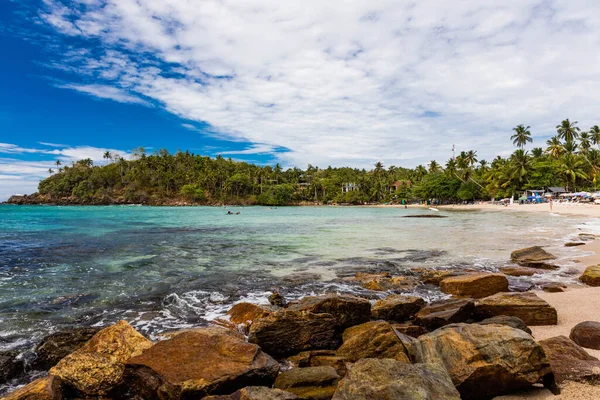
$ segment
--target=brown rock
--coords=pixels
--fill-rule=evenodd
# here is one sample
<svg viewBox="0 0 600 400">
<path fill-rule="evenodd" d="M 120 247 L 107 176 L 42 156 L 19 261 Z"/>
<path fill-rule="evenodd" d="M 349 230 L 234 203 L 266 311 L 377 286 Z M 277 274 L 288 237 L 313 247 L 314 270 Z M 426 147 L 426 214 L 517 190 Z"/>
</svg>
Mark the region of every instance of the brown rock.
<svg viewBox="0 0 600 400">
<path fill-rule="evenodd" d="M 408 356 L 407 345 L 411 340 L 407 337 L 403 337 L 395 333 L 391 325 L 384 321 L 373 321 L 364 324 L 349 328 L 343 333 L 343 343 L 337 352 L 338 356 L 344 357 L 353 362 L 363 358 L 387 358 L 394 359 L 405 362 L 411 362 Z"/>
<path fill-rule="evenodd" d="M 336 370 L 340 376 L 344 376 L 347 369 L 346 364 L 350 361 L 345 357 L 336 356 L 336 350 L 315 350 L 309 351 L 302 352 L 294 356 L 288 358 L 285 360 L 295 368 L 299 368 L 323 366 L 330 366 L 336 369 Z"/>
<path fill-rule="evenodd" d="M 416 277 L 408 276 L 398 276 L 400 277 L 383 278 L 369 281 L 362 284 L 362 287 L 369 290 L 378 291 L 388 291 L 401 292 L 405 291 L 410 290 L 418 286 L 419 282 Z"/>
<path fill-rule="evenodd" d="M 338 327 L 338 320 L 330 314 L 317 314 L 305 311 L 296 311 L 287 309 L 272 314 L 256 321 L 252 324 L 248 338 L 249 342 L 257 344 L 266 352 L 275 357 L 285 357 L 296 354 L 302 351 L 321 349 L 335 349 L 339 342 L 336 335 L 336 331 Z"/>
<path fill-rule="evenodd" d="M 544 270 L 539 270 L 532 268 L 525 267 L 521 267 L 515 266 L 517 267 L 503 267 L 498 270 L 506 275 L 519 277 L 520 276 L 532 276 L 536 274 L 541 274 L 547 272 Z"/>
<path fill-rule="evenodd" d="M 595 266 L 591 266 L 587 267 L 583 274 L 581 276 L 579 280 L 589 286 L 593 286 L 595 287 L 600 286 L 600 264 Z"/>
<path fill-rule="evenodd" d="M 425 284 L 439 285 L 441 281 L 449 277 L 458 276 L 466 274 L 467 273 L 463 271 L 447 270 L 438 270 L 423 268 L 416 268 L 411 270 L 419 274 L 420 274 L 420 281 Z"/>
<path fill-rule="evenodd" d="M 371 305 L 368 300 L 348 295 L 330 295 L 326 296 L 310 296 L 289 304 L 288 309 L 291 311 L 304 311 L 319 314 L 323 313 L 332 315 L 337 321 L 337 327 L 342 331 L 346 328 L 366 322 L 371 319 Z"/>
<path fill-rule="evenodd" d="M 397 321 L 404 321 L 413 317 L 420 309 L 424 307 L 425 302 L 422 298 L 413 296 L 392 295 L 384 299 L 377 301 L 373 306 L 371 311 L 373 318 L 378 319 Z"/>
<path fill-rule="evenodd" d="M 584 242 L 567 242 L 566 244 L 565 242 L 565 247 L 572 247 L 581 246 L 587 244 Z"/>
<path fill-rule="evenodd" d="M 434 302 L 420 310 L 415 317 L 415 323 L 425 327 L 431 331 L 448 324 L 467 321 L 473 318 L 474 307 L 474 303 L 473 299 L 451 299 Z"/>
<path fill-rule="evenodd" d="M 552 370 L 542 348 L 526 332 L 506 326 L 469 324 L 452 324 L 422 336 L 413 343 L 412 349 L 416 362 L 441 364 L 445 367 L 463 400 L 480 399 L 487 399 L 529 386 L 539 381 L 547 375 L 551 378 Z"/>
<path fill-rule="evenodd" d="M 354 277 L 353 280 L 363 283 L 365 283 L 371 281 L 378 281 L 384 279 L 391 278 L 391 274 L 388 272 L 371 273 L 361 272 L 357 272 Z"/>
<path fill-rule="evenodd" d="M 440 366 L 429 364 L 410 364 L 390 359 L 361 359 L 354 364 L 345 378 L 341 380 L 332 400 L 460 400 L 460 395 L 453 385 L 447 372 Z"/>
<path fill-rule="evenodd" d="M 567 286 L 563 284 L 556 282 L 553 282 L 545 284 L 541 287 L 544 292 L 553 293 L 564 292 L 564 290 Z"/>
<path fill-rule="evenodd" d="M 398 332 L 405 335 L 415 338 L 417 338 L 424 334 L 428 334 L 428 330 L 424 327 L 419 325 L 415 325 L 408 323 L 404 324 L 392 324 L 392 327 Z"/>
<path fill-rule="evenodd" d="M 0 353 L 0 385 L 24 373 L 25 366 L 23 360 L 19 359 L 20 351 L 5 351 Z"/>
<path fill-rule="evenodd" d="M 126 366 L 124 387 L 129 391 L 128 395 L 154 398 L 157 394 L 160 399 L 200 398 L 210 394 L 231 393 L 249 384 L 270 386 L 279 372 L 279 364 L 257 346 L 246 342 L 237 335 L 225 329 L 213 327 L 183 333 L 175 336 L 172 339 L 160 342 L 140 355 L 130 359 Z"/>
<path fill-rule="evenodd" d="M 300 399 L 313 400 L 330 400 L 335 390 L 340 377 L 333 367 L 324 366 L 318 367 L 296 368 L 283 372 L 278 376 L 273 387 L 280 389 L 296 394 Z"/>
<path fill-rule="evenodd" d="M 596 358 L 591 356 L 582 348 L 565 336 L 560 336 L 538 341 L 543 348 L 555 374 L 557 382 L 561 383 L 565 381 L 576 381 L 594 384 L 600 383 L 600 361 Z"/>
<path fill-rule="evenodd" d="M 471 274 L 460 276 L 447 278 L 441 281 L 440 286 L 441 291 L 445 293 L 463 297 L 481 298 L 489 296 L 500 292 L 504 292 L 508 291 L 508 280 L 503 274 L 487 273 L 479 273 L 477 274 Z"/>
<path fill-rule="evenodd" d="M 272 311 L 257 305 L 245 302 L 243 302 L 234 305 L 226 314 L 230 316 L 230 321 L 237 325 L 242 324 L 250 324 L 254 321 L 260 318 L 266 317 L 272 313 Z"/>
<path fill-rule="evenodd" d="M 270 304 L 274 306 L 281 307 L 286 307 L 287 303 L 285 299 L 279 292 L 275 291 L 268 298 Z"/>
<path fill-rule="evenodd" d="M 273 389 L 260 386 L 251 386 L 239 390 L 230 395 L 220 395 L 204 397 L 202 400 L 291 400 L 298 399 L 298 397 L 292 393 L 278 389 Z"/>
<path fill-rule="evenodd" d="M 600 350 L 600 322 L 590 321 L 586 321 L 581 323 L 580 323 L 573 327 L 570 333 L 570 339 L 580 346 L 592 349 Z"/>
<path fill-rule="evenodd" d="M 532 333 L 531 329 L 519 318 L 510 316 L 501 315 L 496 317 L 488 318 L 478 323 L 481 325 L 502 325 L 509 326 L 516 329 L 519 329 L 531 335 Z"/>
<path fill-rule="evenodd" d="M 483 319 L 501 315 L 519 317 L 527 326 L 546 325 L 557 325 L 557 313 L 555 309 L 535 294 L 530 292 L 524 293 L 499 293 L 495 295 L 478 300 L 475 305 L 475 312 L 477 317 Z"/>
<path fill-rule="evenodd" d="M 558 269 L 556 265 L 548 264 L 546 261 L 552 260 L 557 258 L 555 256 L 547 252 L 542 248 L 538 246 L 534 246 L 527 248 L 523 249 L 514 251 L 511 255 L 511 260 L 515 263 L 522 266 L 527 267 L 543 269 Z"/>
<path fill-rule="evenodd" d="M 4 400 L 62 400 L 63 398 L 61 387 L 61 383 L 59 379 L 51 376 L 38 379 L 25 386 L 14 391 L 2 398 Z"/>
<path fill-rule="evenodd" d="M 98 328 L 78 328 L 59 332 L 51 334 L 43 338 L 41 343 L 35 348 L 36 358 L 32 365 L 34 369 L 47 370 L 56 365 L 61 359 L 79 349 L 97 333 L 101 330 Z"/>
<path fill-rule="evenodd" d="M 84 345 L 73 353 L 63 358 L 57 365 L 50 369 L 49 373 L 61 379 L 68 389 L 85 396 L 103 396 L 107 394 L 121 382 L 125 362 L 131 357 L 138 355 L 152 346 L 152 342 L 141 335 L 125 321 L 120 321 L 115 324 L 102 330 L 95 335 Z"/>
</svg>

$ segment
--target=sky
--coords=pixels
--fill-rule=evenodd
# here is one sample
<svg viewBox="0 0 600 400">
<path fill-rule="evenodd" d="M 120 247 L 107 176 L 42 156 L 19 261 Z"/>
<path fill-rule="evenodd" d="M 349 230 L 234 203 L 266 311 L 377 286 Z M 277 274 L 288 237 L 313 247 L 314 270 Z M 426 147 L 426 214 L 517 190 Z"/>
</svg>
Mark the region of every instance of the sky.
<svg viewBox="0 0 600 400">
<path fill-rule="evenodd" d="M 0 192 L 0 201 L 15 193 L 32 193 L 58 159 L 64 164 L 87 157 L 102 165 L 105 150 L 127 157 L 133 148 L 184 150 L 211 156 L 220 155 L 260 164 L 281 163 L 284 167 L 313 165 L 370 168 L 377 160 L 389 165 L 412 167 L 435 159 L 442 163 L 452 156 L 452 145 L 457 151 L 475 149 L 481 159 L 512 153 L 511 129 L 520 123 L 531 126 L 535 146 L 543 146 L 563 118 L 575 119 L 583 130 L 599 123 L 600 73 L 600 2 L 587 0 L 418 0 L 214 0 L 0 0 Z"/>
</svg>

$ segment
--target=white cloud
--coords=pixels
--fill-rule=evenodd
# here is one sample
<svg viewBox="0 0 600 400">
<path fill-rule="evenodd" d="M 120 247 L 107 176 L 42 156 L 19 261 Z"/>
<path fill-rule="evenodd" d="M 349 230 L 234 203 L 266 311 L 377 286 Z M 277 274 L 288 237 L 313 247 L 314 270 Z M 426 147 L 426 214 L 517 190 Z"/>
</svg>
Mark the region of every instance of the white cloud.
<svg viewBox="0 0 600 400">
<path fill-rule="evenodd" d="M 582 129 L 599 122 L 596 108 L 600 94 L 600 23 L 600 3 L 583 0 L 488 0 L 476 1 L 314 0 L 204 0 L 201 4 L 184 0 L 76 0 L 86 7 L 63 7 L 62 2 L 48 0 L 43 18 L 60 33 L 101 41 L 102 52 L 75 51 L 64 60 L 72 71 L 100 80 L 102 85 L 68 85 L 73 89 L 122 102 L 135 102 L 137 92 L 164 105 L 167 110 L 186 119 L 211 124 L 216 134 L 291 151 L 275 155 L 286 165 L 343 165 L 368 166 L 380 159 L 389 164 L 415 165 L 436 158 L 441 161 L 449 159 L 453 143 L 459 150 L 475 148 L 486 159 L 511 149 L 511 128 L 518 124 L 532 125 L 536 145 L 542 145 L 544 137 L 553 134 L 555 125 L 566 117 L 581 121 Z M 439 113 L 438 117 L 422 118 L 425 111 Z"/>
<path fill-rule="evenodd" d="M 70 89 L 102 99 L 110 99 L 122 103 L 142 104 L 148 106 L 151 104 L 134 95 L 130 94 L 123 90 L 115 87 L 95 84 L 86 85 L 66 84 L 63 84 L 54 86 L 64 89 Z"/>
<path fill-rule="evenodd" d="M 224 151 L 219 154 L 226 155 L 244 155 L 259 154 L 263 154 L 272 153 L 275 149 L 272 145 L 267 145 L 257 144 L 243 150 L 229 151 Z"/>
</svg>

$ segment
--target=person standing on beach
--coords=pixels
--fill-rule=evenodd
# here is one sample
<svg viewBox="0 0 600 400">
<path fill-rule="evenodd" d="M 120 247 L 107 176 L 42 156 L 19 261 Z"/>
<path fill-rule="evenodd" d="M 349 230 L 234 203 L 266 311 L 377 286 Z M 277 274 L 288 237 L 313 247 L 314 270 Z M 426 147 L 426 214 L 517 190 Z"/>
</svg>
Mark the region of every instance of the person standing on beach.
<svg viewBox="0 0 600 400">
<path fill-rule="evenodd" d="M 551 196 L 549 199 L 549 204 L 550 210 L 552 213 L 553 205 L 553 200 Z"/>
</svg>

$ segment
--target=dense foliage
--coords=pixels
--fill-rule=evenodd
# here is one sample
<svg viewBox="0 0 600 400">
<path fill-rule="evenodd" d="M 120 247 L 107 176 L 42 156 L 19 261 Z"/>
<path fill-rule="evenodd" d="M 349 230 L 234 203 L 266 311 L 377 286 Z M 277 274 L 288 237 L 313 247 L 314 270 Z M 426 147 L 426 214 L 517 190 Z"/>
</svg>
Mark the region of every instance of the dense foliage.
<svg viewBox="0 0 600 400">
<path fill-rule="evenodd" d="M 519 148 L 508 158 L 496 157 L 491 163 L 478 159 L 476 150 L 463 151 L 455 158 L 450 158 L 443 166 L 432 160 L 427 167 L 420 165 L 413 169 L 391 166 L 386 168 L 380 163 L 375 164 L 374 169 L 333 168 L 321 169 L 309 165 L 306 170 L 295 168 L 284 170 L 279 166 L 259 166 L 220 157 L 212 158 L 185 152 L 170 153 L 165 150 L 149 155 L 141 148 L 135 150 L 131 159 L 115 158 L 109 153 L 105 153 L 106 165 L 96 166 L 88 158 L 64 167 L 57 161 L 58 172 L 39 183 L 39 193 L 49 200 L 68 199 L 89 203 L 134 203 L 167 204 L 174 201 L 202 204 L 222 204 L 227 203 L 277 205 L 307 203 L 341 203 L 360 204 L 370 202 L 393 202 L 435 199 L 445 202 L 510 197 L 525 189 L 539 189 L 551 186 L 564 186 L 569 190 L 587 189 L 595 190 L 595 178 L 600 168 L 600 151 L 592 146 L 600 146 L 600 127 L 594 126 L 587 132 L 581 132 L 576 123 L 567 119 L 557 126 L 557 135 L 547 141 L 545 148 L 537 147 L 528 152 L 522 148 L 532 140 L 529 126 L 518 125 L 510 139 Z"/>
</svg>

